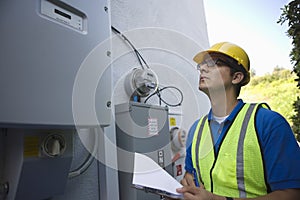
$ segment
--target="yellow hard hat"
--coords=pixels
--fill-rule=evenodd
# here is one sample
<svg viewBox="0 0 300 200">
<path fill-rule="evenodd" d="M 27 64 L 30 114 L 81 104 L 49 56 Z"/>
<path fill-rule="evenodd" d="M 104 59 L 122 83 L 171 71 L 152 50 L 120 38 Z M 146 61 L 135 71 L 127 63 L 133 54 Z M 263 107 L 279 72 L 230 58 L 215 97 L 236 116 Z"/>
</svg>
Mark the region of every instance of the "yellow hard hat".
<svg viewBox="0 0 300 200">
<path fill-rule="evenodd" d="M 238 66 L 242 66 L 245 70 L 244 71 L 246 72 L 245 77 L 242 83 L 240 84 L 245 85 L 250 82 L 250 62 L 249 58 L 247 54 L 242 48 L 235 44 L 228 42 L 221 42 L 216 44 L 215 44 L 208 49 L 204 51 L 198 53 L 193 59 L 196 63 L 200 63 L 204 60 L 206 55 L 210 53 L 218 53 L 223 54 L 230 57 L 236 61 Z"/>
</svg>

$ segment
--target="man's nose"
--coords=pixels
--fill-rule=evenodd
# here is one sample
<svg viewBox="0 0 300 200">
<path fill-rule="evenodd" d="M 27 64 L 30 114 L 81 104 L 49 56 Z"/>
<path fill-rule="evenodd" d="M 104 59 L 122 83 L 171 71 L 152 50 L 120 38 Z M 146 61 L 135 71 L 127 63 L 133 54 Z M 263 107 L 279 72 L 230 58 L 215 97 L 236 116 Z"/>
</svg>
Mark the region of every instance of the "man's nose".
<svg viewBox="0 0 300 200">
<path fill-rule="evenodd" d="M 201 65 L 199 68 L 200 74 L 202 74 L 204 72 L 208 72 L 208 68 L 207 64 L 203 64 L 205 65 Z"/>
</svg>

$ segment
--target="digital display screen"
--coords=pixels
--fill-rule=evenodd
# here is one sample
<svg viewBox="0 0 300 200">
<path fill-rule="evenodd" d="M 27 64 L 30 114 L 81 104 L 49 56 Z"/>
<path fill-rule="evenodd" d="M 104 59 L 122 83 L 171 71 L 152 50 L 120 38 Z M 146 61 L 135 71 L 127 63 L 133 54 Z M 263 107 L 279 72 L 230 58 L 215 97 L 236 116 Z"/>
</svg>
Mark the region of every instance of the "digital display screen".
<svg viewBox="0 0 300 200">
<path fill-rule="evenodd" d="M 66 18 L 71 19 L 71 16 L 57 9 L 54 9 L 54 12 Z"/>
</svg>

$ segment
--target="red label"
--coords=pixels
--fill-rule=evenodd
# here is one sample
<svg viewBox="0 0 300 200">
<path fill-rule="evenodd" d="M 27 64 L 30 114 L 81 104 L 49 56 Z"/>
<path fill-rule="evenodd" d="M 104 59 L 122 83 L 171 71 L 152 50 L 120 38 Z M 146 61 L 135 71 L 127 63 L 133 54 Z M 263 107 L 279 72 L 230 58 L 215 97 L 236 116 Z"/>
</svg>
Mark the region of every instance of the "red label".
<svg viewBox="0 0 300 200">
<path fill-rule="evenodd" d="M 180 164 L 181 165 L 176 165 L 177 175 L 178 176 L 182 175 L 182 165 Z"/>
</svg>

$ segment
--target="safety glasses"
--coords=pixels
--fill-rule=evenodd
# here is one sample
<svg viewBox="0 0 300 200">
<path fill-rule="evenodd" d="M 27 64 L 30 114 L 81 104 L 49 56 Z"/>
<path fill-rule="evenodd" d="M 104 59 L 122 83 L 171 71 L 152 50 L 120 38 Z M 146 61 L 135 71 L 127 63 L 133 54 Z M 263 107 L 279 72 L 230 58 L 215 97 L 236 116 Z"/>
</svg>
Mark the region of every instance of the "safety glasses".
<svg viewBox="0 0 300 200">
<path fill-rule="evenodd" d="M 200 67 L 207 66 L 209 68 L 211 68 L 217 66 L 230 66 L 227 62 L 218 58 L 219 59 L 207 59 L 203 61 L 197 65 L 197 70 L 199 70 L 202 68 Z"/>
</svg>

